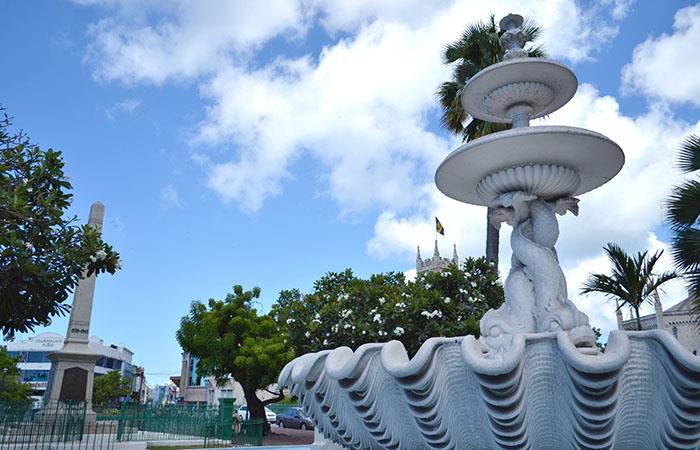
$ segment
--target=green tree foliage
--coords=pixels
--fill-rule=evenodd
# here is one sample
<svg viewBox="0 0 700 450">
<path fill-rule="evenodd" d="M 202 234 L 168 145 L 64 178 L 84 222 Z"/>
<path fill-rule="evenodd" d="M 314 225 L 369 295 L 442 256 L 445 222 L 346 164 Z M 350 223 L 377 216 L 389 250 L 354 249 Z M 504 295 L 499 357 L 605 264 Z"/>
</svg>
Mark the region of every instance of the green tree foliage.
<svg viewBox="0 0 700 450">
<path fill-rule="evenodd" d="M 93 404 L 101 406 L 113 406 L 118 404 L 120 398 L 129 396 L 131 393 L 131 379 L 124 377 L 117 371 L 112 371 L 102 375 L 96 376 L 94 381 L 93 390 Z"/>
<path fill-rule="evenodd" d="M 38 326 L 49 324 L 52 316 L 65 314 L 71 306 L 63 304 L 86 269 L 90 273 L 115 272 L 119 266 L 119 256 L 91 227 L 75 225 L 77 218 L 64 215 L 72 200 L 72 187 L 64 173 L 64 163 L 60 151 L 44 150 L 31 143 L 26 134 L 10 132 L 11 120 L 5 115 L 0 121 L 0 299 L 0 330 L 9 339 L 17 332 L 27 332 Z"/>
<path fill-rule="evenodd" d="M 0 403 L 4 403 L 20 407 L 26 407 L 31 403 L 30 396 L 32 392 L 32 388 L 29 384 L 20 382 L 20 371 L 17 367 L 18 359 L 10 357 L 7 351 L 4 347 L 0 347 Z"/>
<path fill-rule="evenodd" d="M 645 301 L 651 302 L 652 294 L 665 283 L 677 277 L 675 273 L 671 271 L 658 274 L 653 273 L 655 266 L 664 251 L 659 251 L 650 256 L 647 251 L 639 252 L 635 255 L 629 255 L 622 248 L 615 244 L 609 242 L 604 249 L 612 266 L 612 275 L 591 273 L 583 285 L 581 292 L 585 294 L 598 292 L 618 301 L 618 309 L 626 305 L 635 311 L 638 331 L 642 329 L 639 313 L 639 309 Z"/>
<path fill-rule="evenodd" d="M 700 227 L 698 227 L 698 218 L 700 214 L 700 182 L 696 176 L 675 187 L 668 201 L 667 217 L 672 229 L 672 252 L 676 266 L 682 273 L 688 284 L 689 294 L 695 299 L 694 306 L 694 313 L 700 317 Z M 690 135 L 682 142 L 679 153 L 679 166 L 684 173 L 689 174 L 700 170 L 700 135 Z"/>
<path fill-rule="evenodd" d="M 271 312 L 288 334 L 296 355 L 342 346 L 356 348 L 364 343 L 397 340 L 402 342 L 410 354 L 414 354 L 425 340 L 434 336 L 462 336 L 468 334 L 479 335 L 478 321 L 487 309 L 498 307 L 503 301 L 503 290 L 498 278 L 483 258 L 475 259 L 469 258 L 459 267 L 454 265 L 441 272 L 431 272 L 419 275 L 415 280 L 406 282 L 403 274 L 394 272 L 374 275 L 367 279 L 357 278 L 350 269 L 337 273 L 328 273 L 315 282 L 313 292 L 304 295 L 298 289 L 283 291 Z"/>
<path fill-rule="evenodd" d="M 268 387 L 275 382 L 280 371 L 293 356 L 293 352 L 288 343 L 286 337 L 271 315 L 259 315 L 253 305 L 259 297 L 261 291 L 257 287 L 250 291 L 244 291 L 240 285 L 235 285 L 232 293 L 227 294 L 224 300 L 210 299 L 207 304 L 193 301 L 189 314 L 183 317 L 177 334 L 177 339 L 184 351 L 200 357 L 199 369 L 201 374 L 211 374 L 221 381 L 230 375 L 241 384 L 252 419 L 265 419 L 264 406 L 280 400 L 284 397 L 280 390 L 274 397 L 264 401 L 258 398 L 257 391 Z M 266 431 L 270 429 L 266 421 Z"/>
<path fill-rule="evenodd" d="M 478 21 L 466 27 L 461 37 L 444 47 L 443 58 L 444 64 L 452 66 L 453 70 L 452 79 L 443 83 L 438 87 L 436 95 L 442 108 L 441 123 L 444 128 L 455 134 L 461 135 L 463 141 L 469 141 L 499 131 L 511 128 L 511 124 L 502 124 L 492 123 L 469 117 L 461 104 L 461 93 L 466 83 L 480 71 L 503 60 L 504 52 L 499 43 L 499 39 L 506 30 L 498 30 L 493 14 L 487 22 Z M 497 267 L 498 263 L 499 234 L 497 229 L 489 222 L 488 218 L 492 213 L 490 207 L 487 212 L 487 227 L 486 259 Z M 539 28 L 531 23 L 525 23 L 522 28 L 530 41 L 534 41 L 540 34 Z M 532 57 L 545 57 L 542 47 L 531 46 L 527 54 Z"/>
</svg>

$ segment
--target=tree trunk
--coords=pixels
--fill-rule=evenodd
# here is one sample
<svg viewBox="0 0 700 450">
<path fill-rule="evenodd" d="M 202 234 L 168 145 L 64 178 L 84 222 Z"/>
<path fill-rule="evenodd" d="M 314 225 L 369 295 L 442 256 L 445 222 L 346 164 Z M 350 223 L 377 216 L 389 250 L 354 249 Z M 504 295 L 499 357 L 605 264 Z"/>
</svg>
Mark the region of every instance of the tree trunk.
<svg viewBox="0 0 700 450">
<path fill-rule="evenodd" d="M 491 222 L 490 218 L 495 209 L 489 207 L 487 210 L 487 219 L 486 242 L 486 251 L 485 255 L 487 263 L 492 263 L 495 272 L 498 273 L 499 245 L 499 230 Z"/>
<path fill-rule="evenodd" d="M 642 326 L 640 318 L 638 306 L 634 308 L 636 315 L 636 319 L 638 332 L 642 330 Z"/>
<path fill-rule="evenodd" d="M 242 385 L 243 390 L 247 405 L 249 413 L 249 419 L 264 419 L 263 428 L 264 434 L 268 434 L 270 431 L 270 425 L 267 421 L 264 407 L 263 402 L 257 397 L 255 389 L 251 389 L 246 387 Z"/>
</svg>

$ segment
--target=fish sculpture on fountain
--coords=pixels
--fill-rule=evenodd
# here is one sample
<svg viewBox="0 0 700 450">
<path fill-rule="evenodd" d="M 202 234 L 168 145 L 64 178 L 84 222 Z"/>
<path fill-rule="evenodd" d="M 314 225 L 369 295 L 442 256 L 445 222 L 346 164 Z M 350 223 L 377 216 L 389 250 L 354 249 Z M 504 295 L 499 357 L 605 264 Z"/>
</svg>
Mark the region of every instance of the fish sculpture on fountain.
<svg viewBox="0 0 700 450">
<path fill-rule="evenodd" d="M 548 59 L 527 57 L 521 16 L 512 14 L 500 21 L 505 59 L 473 76 L 462 91 L 463 108 L 473 117 L 491 122 L 513 123 L 513 129 L 495 133 L 464 144 L 448 155 L 436 171 L 436 187 L 448 197 L 467 203 L 495 207 L 492 223 L 511 225 L 512 263 L 504 285 L 505 301 L 500 308 L 486 312 L 480 323 L 481 337 L 429 338 L 411 360 L 400 342 L 361 345 L 354 353 L 348 346 L 304 355 L 290 362 L 279 375 L 279 386 L 288 386 L 325 438 L 347 449 L 625 449 L 700 448 L 700 358 L 687 351 L 666 331 L 611 332 L 604 354 L 598 351 L 588 319 L 568 297 L 566 282 L 554 248 L 559 234 L 557 215 L 578 212 L 578 197 L 613 179 L 625 163 L 621 147 L 603 135 L 584 129 L 561 126 L 529 126 L 529 120 L 550 114 L 566 104 L 576 92 L 578 81 L 569 68 Z"/>
</svg>

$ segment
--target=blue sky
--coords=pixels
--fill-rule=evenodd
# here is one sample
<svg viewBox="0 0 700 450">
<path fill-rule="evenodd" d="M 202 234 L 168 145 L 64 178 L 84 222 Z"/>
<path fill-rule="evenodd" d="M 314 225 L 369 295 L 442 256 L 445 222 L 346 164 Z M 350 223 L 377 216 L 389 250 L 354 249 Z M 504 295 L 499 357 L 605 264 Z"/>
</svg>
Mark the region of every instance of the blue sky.
<svg viewBox="0 0 700 450">
<path fill-rule="evenodd" d="M 679 175 L 672 167 L 672 150 L 683 135 L 699 129 L 700 67 L 693 57 L 700 34 L 700 6 L 685 1 L 641 2 L 626 0 L 513 2 L 495 1 L 369 1 L 182 2 L 175 0 L 45 1 L 0 2 L 2 66 L 0 73 L 0 102 L 36 143 L 63 151 L 76 195 L 71 212 L 84 220 L 93 200 L 107 204 L 104 237 L 121 253 L 125 268 L 116 275 L 99 277 L 91 333 L 134 350 L 136 363 L 144 365 L 151 384 L 179 371 L 179 349 L 173 335 L 190 302 L 224 295 L 234 284 L 262 287 L 262 308 L 267 309 L 281 289 L 297 287 L 307 291 L 324 272 L 350 267 L 359 275 L 413 268 L 416 244 L 431 253 L 433 215 L 439 216 L 447 231 L 440 248 L 447 253 L 455 242 L 461 256 L 479 255 L 483 249 L 484 211 L 445 199 L 431 182 L 437 164 L 458 141 L 437 127 L 438 112 L 432 95 L 438 83 L 450 75 L 440 64 L 438 51 L 472 21 L 516 11 L 537 21 L 544 30 L 542 41 L 552 57 L 573 67 L 580 81 L 579 92 L 572 102 L 546 122 L 591 128 L 615 139 L 627 154 L 628 163 L 616 180 L 581 199 L 581 217 L 563 219 L 559 252 L 569 280 L 570 295 L 605 331 L 615 326 L 611 306 L 597 298 L 579 298 L 576 291 L 586 273 L 606 267 L 600 249 L 605 242 L 618 241 L 631 251 L 666 247 L 661 201 Z M 669 287 L 663 301 L 669 305 L 682 299 L 681 285 Z M 509 230 L 503 230 L 502 273 L 507 270 Z M 58 317 L 50 329 L 63 333 L 68 319 Z"/>
</svg>

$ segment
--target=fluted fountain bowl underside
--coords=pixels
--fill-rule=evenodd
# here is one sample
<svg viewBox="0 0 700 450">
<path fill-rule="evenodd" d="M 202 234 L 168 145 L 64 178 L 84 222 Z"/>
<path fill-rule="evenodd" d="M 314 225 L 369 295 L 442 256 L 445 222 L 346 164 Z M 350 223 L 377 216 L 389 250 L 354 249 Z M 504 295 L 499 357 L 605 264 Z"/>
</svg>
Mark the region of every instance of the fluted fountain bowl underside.
<svg viewBox="0 0 700 450">
<path fill-rule="evenodd" d="M 495 123 L 510 123 L 511 119 L 508 109 L 517 104 L 526 104 L 531 108 L 530 119 L 539 118 L 555 111 L 567 103 L 575 94 L 578 84 L 575 74 L 566 66 L 544 58 L 518 58 L 492 65 L 474 75 L 463 89 L 461 98 L 464 109 L 475 118 Z"/>
<path fill-rule="evenodd" d="M 489 176 L 513 168 L 531 166 L 557 166 L 574 172 L 578 177 L 578 187 L 572 191 L 570 182 L 558 183 L 569 179 L 553 179 L 538 182 L 538 186 L 561 187 L 561 191 L 549 191 L 548 197 L 579 195 L 597 188 L 611 179 L 620 171 L 624 163 L 624 155 L 621 148 L 614 142 L 601 134 L 580 128 L 563 126 L 536 126 L 498 132 L 464 144 L 449 154 L 437 169 L 435 179 L 438 189 L 447 196 L 466 203 L 493 207 L 494 196 L 499 192 L 491 190 L 484 196 L 483 182 L 480 190 L 479 184 Z M 528 191 L 526 182 L 521 187 L 515 182 L 515 190 Z"/>
<path fill-rule="evenodd" d="M 576 349 L 565 332 L 515 336 L 513 346 L 501 359 L 487 359 L 474 337 L 429 339 L 410 361 L 401 343 L 365 344 L 353 352 L 347 347 L 305 355 L 290 362 L 279 376 L 279 386 L 288 386 L 324 436 L 347 448 L 356 449 L 570 449 L 577 448 L 655 449 L 668 448 L 696 449 L 700 444 L 700 357 L 693 356 L 664 330 L 637 332 L 612 331 L 605 353 L 587 356 Z"/>
</svg>

